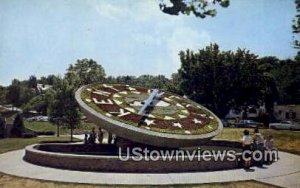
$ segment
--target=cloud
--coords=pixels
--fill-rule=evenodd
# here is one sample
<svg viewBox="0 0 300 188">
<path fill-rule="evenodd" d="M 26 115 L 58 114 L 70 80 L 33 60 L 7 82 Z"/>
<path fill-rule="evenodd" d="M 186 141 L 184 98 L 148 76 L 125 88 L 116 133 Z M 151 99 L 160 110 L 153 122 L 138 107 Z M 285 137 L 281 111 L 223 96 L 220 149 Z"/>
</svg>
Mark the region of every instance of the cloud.
<svg viewBox="0 0 300 188">
<path fill-rule="evenodd" d="M 117 19 L 121 17 L 122 15 L 126 14 L 126 9 L 123 9 L 122 11 L 121 7 L 108 3 L 104 3 L 102 0 L 101 2 L 96 4 L 97 5 L 93 5 L 96 11 L 97 11 L 99 15 L 110 19 Z"/>
<path fill-rule="evenodd" d="M 182 16 L 173 16 L 162 13 L 159 8 L 159 1 L 152 1 L 148 0 L 142 1 L 131 0 L 125 1 L 98 1 L 90 0 L 89 3 L 98 14 L 100 16 L 105 18 L 112 19 L 110 25 L 113 27 L 114 31 L 123 31 L 120 35 L 124 36 L 114 48 L 118 48 L 121 53 L 118 55 L 123 57 L 122 60 L 125 67 L 130 67 L 131 63 L 135 62 L 135 68 L 138 69 L 137 62 L 143 63 L 148 66 L 150 63 L 153 71 L 168 76 L 175 72 L 180 66 L 180 62 L 178 54 L 181 50 L 189 49 L 196 50 L 204 47 L 211 42 L 211 38 L 208 32 L 201 30 L 193 29 L 188 17 Z M 147 70 L 135 70 L 139 73 Z"/>
<path fill-rule="evenodd" d="M 180 66 L 180 62 L 179 57 L 178 55 L 181 50 L 191 49 L 192 50 L 197 50 L 206 46 L 210 44 L 212 40 L 208 32 L 204 31 L 205 30 L 198 31 L 193 29 L 189 27 L 177 27 L 173 32 L 171 36 L 167 41 L 167 46 L 170 59 L 175 66 L 172 67 L 174 67 L 174 71 L 178 69 Z"/>
</svg>

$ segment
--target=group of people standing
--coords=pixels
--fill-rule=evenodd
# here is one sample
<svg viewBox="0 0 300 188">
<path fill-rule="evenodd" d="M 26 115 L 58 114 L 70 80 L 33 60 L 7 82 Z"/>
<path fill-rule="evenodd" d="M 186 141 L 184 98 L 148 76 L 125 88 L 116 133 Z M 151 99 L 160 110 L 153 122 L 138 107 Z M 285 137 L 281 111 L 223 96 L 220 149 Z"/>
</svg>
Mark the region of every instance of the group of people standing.
<svg viewBox="0 0 300 188">
<path fill-rule="evenodd" d="M 263 166 L 264 163 L 272 163 L 274 159 L 273 160 L 274 157 L 271 152 L 269 157 L 264 155 L 268 152 L 265 151 L 275 151 L 276 149 L 273 145 L 273 137 L 274 136 L 270 135 L 265 138 L 264 138 L 262 134 L 260 133 L 258 128 L 255 128 L 253 138 L 251 138 L 249 130 L 244 130 L 244 135 L 242 139 L 243 155 L 242 154 L 244 168 L 249 169 L 253 162 L 253 164 L 259 166 Z"/>
<path fill-rule="evenodd" d="M 95 144 L 96 142 L 97 139 L 98 141 L 98 143 L 101 144 L 103 143 L 104 135 L 104 131 L 100 128 L 99 127 L 98 132 L 96 132 L 94 126 L 89 134 L 86 133 L 85 135 L 84 142 L 86 144 Z M 108 139 L 107 144 L 113 144 L 115 142 L 116 136 L 110 133 L 108 133 Z"/>
</svg>

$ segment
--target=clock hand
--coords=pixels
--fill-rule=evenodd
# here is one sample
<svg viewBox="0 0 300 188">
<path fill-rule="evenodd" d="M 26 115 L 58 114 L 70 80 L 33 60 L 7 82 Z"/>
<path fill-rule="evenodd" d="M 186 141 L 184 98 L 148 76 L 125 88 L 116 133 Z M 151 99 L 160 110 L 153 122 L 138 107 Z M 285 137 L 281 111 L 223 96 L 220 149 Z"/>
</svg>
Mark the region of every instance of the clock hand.
<svg viewBox="0 0 300 188">
<path fill-rule="evenodd" d="M 146 113 L 147 109 L 149 109 L 151 107 L 155 106 L 156 103 L 163 93 L 161 94 L 158 89 L 153 89 L 149 96 L 143 103 L 143 105 L 138 113 L 139 115 L 143 115 L 143 117 Z"/>
</svg>

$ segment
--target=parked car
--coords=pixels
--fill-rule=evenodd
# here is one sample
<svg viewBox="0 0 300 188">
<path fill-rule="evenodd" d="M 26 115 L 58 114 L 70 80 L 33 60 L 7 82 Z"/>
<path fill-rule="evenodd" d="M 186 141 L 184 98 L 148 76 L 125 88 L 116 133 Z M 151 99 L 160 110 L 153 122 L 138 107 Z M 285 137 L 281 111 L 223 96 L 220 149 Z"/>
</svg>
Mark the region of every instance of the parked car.
<svg viewBox="0 0 300 188">
<path fill-rule="evenodd" d="M 283 121 L 279 123 L 271 123 L 269 124 L 269 128 L 274 129 L 290 130 L 300 130 L 300 125 L 298 124 L 293 123 L 290 121 Z"/>
<path fill-rule="evenodd" d="M 227 121 L 223 119 L 221 119 L 221 121 L 224 127 L 228 127 L 229 125 L 228 121 Z"/>
<path fill-rule="evenodd" d="M 239 122 L 235 123 L 233 123 L 234 128 L 235 127 L 246 128 L 254 128 L 263 126 L 263 124 L 258 122 L 256 122 L 252 120 L 240 120 Z"/>
<path fill-rule="evenodd" d="M 38 117 L 37 121 L 41 121 L 45 122 L 49 121 L 49 117 L 47 116 L 39 116 L 39 119 Z"/>
<path fill-rule="evenodd" d="M 47 116 L 36 116 L 32 117 L 25 119 L 30 122 L 33 121 L 43 121 L 44 122 L 49 121 L 49 117 Z"/>
</svg>

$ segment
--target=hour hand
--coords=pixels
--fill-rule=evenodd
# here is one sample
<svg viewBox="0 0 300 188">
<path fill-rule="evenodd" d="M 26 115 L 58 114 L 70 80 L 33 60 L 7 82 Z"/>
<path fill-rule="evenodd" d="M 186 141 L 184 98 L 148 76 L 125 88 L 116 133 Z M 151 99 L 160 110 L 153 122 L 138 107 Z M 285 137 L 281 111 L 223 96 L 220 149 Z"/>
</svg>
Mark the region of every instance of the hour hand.
<svg viewBox="0 0 300 188">
<path fill-rule="evenodd" d="M 146 100 L 142 102 L 143 106 L 141 108 L 138 113 L 140 115 L 145 115 L 148 110 L 148 108 L 150 108 L 156 105 L 159 100 L 163 94 L 164 93 L 159 93 L 159 90 L 157 89 L 153 89 L 149 96 Z"/>
</svg>

